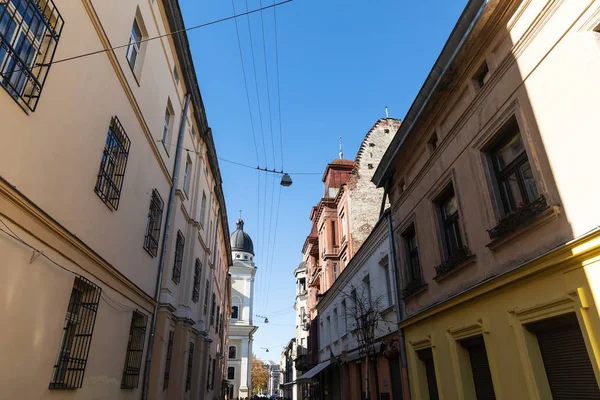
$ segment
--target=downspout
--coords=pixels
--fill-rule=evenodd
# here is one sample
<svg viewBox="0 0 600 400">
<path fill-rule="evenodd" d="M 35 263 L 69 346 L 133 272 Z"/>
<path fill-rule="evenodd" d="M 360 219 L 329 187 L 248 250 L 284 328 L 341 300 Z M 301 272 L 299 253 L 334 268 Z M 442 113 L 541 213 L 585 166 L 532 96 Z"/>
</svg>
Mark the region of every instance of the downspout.
<svg viewBox="0 0 600 400">
<path fill-rule="evenodd" d="M 176 144 L 176 148 L 173 171 L 172 185 L 170 191 L 167 209 L 165 228 L 164 228 L 157 280 L 155 292 L 155 304 L 150 327 L 150 335 L 147 348 L 142 390 L 142 400 L 146 400 L 148 396 L 150 370 L 152 359 L 152 354 L 159 307 L 160 293 L 163 279 L 168 240 L 175 197 L 175 193 L 177 185 L 182 147 L 181 146 L 185 129 L 186 121 L 191 95 L 188 93 L 186 97 Z"/>
<path fill-rule="evenodd" d="M 392 214 L 391 209 L 387 216 L 388 236 L 390 251 L 391 264 L 393 272 L 394 286 L 395 290 L 393 291 L 395 296 L 396 306 L 396 313 L 398 324 L 403 320 L 403 303 L 400 298 L 399 293 L 399 284 L 401 280 L 399 276 L 399 270 L 397 264 L 394 236 L 393 233 Z M 399 347 L 401 362 L 401 374 L 405 371 L 407 372 L 407 358 L 405 348 L 405 340 L 403 328 L 398 328 L 399 338 Z M 384 200 L 389 192 L 391 180 L 388 180 L 385 185 L 385 189 Z M 406 372 L 406 384 L 409 385 L 409 378 Z M 405 392 L 403 385 L 402 386 L 402 391 Z M 401 383 L 404 383 L 401 376 Z M 410 394 L 410 389 L 406 392 Z"/>
</svg>

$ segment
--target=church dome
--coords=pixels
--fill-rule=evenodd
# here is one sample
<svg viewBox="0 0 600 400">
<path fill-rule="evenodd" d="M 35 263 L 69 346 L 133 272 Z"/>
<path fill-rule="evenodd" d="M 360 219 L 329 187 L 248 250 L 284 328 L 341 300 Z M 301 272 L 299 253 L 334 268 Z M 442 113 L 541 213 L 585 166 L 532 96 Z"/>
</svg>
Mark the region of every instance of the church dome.
<svg viewBox="0 0 600 400">
<path fill-rule="evenodd" d="M 254 256 L 253 242 L 249 235 L 243 231 L 244 222 L 243 222 L 242 218 L 239 218 L 236 224 L 237 229 L 232 234 L 230 238 L 231 246 L 233 251 L 237 251 L 250 253 Z"/>
</svg>

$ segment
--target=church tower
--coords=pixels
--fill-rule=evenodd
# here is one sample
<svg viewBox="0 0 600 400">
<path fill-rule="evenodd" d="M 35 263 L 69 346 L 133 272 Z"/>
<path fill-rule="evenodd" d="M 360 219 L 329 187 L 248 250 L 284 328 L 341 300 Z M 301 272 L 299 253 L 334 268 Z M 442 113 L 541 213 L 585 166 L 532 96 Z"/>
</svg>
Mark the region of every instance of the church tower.
<svg viewBox="0 0 600 400">
<path fill-rule="evenodd" d="M 244 230 L 244 222 L 240 216 L 236 224 L 236 230 L 231 236 L 230 240 L 232 248 L 233 265 L 229 268 L 232 283 L 231 302 L 232 307 L 229 324 L 229 329 L 227 359 L 227 379 L 230 384 L 229 393 L 231 398 L 243 398 L 251 396 L 250 388 L 251 382 L 252 349 L 253 335 L 257 328 L 253 323 L 253 310 L 254 278 L 257 268 L 254 262 L 254 248 L 252 240 Z"/>
</svg>

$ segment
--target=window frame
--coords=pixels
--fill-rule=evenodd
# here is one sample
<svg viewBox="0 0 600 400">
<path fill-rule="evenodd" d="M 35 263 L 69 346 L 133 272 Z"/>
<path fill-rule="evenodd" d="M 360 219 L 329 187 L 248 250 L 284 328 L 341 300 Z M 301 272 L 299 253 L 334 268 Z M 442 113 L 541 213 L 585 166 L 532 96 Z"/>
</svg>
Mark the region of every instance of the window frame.
<svg viewBox="0 0 600 400">
<path fill-rule="evenodd" d="M 182 266 L 184 254 L 185 246 L 185 238 L 181 230 L 178 230 L 176 240 L 174 256 L 174 262 L 172 272 L 172 281 L 177 285 L 180 283 L 182 271 Z"/>
<path fill-rule="evenodd" d="M 66 312 L 61 341 L 52 374 L 49 389 L 76 389 L 82 387 L 90 349 L 102 289 L 82 276 L 77 276 L 74 281 Z M 72 366 L 76 363 L 77 367 Z"/>
<path fill-rule="evenodd" d="M 144 40 L 144 35 L 142 29 L 138 20 L 137 15 L 134 19 L 130 33 L 128 45 L 126 51 L 126 57 L 129 65 L 135 76 L 141 53 L 141 48 L 142 40 Z M 137 33 L 139 33 L 139 38 L 136 38 L 136 26 L 137 28 Z"/>
<path fill-rule="evenodd" d="M 419 255 L 416 231 L 416 226 L 413 222 L 408 225 L 407 228 L 402 231 L 401 236 L 404 249 L 407 277 L 406 278 L 407 283 L 415 282 L 419 282 L 423 280 L 422 271 Z M 414 238 L 414 248 L 412 245 L 410 238 Z M 413 262 L 416 257 L 416 263 Z"/>
<path fill-rule="evenodd" d="M 169 336 L 167 346 L 167 352 L 165 360 L 165 370 L 163 378 L 163 391 L 167 390 L 168 388 L 170 377 L 170 372 L 172 359 L 172 355 L 174 339 L 174 330 L 169 330 Z"/>
<path fill-rule="evenodd" d="M 230 360 L 236 360 L 237 358 L 237 346 L 235 345 L 229 345 L 228 348 L 227 359 Z M 234 356 L 235 357 L 231 357 L 231 349 L 235 349 L 233 354 Z"/>
<path fill-rule="evenodd" d="M 189 345 L 188 356 L 186 372 L 185 392 L 189 392 L 191 388 L 192 376 L 193 370 L 193 366 L 195 347 L 195 343 L 191 341 L 190 341 Z"/>
<path fill-rule="evenodd" d="M 441 247 L 444 260 L 446 260 L 457 255 L 466 244 L 462 232 L 459 201 L 452 181 L 441 192 L 434 201 L 436 208 L 440 230 Z M 446 215 L 446 211 L 445 206 L 452 198 L 456 204 L 456 210 L 450 215 Z M 452 245 L 453 237 L 456 242 L 456 246 Z"/>
<path fill-rule="evenodd" d="M 169 142 L 170 140 L 172 129 L 174 117 L 174 110 L 170 98 L 167 99 L 167 104 L 165 108 L 165 112 L 163 118 L 163 122 L 161 132 L 161 141 L 165 149 L 167 156 L 169 156 L 171 143 Z"/>
<path fill-rule="evenodd" d="M 227 380 L 235 380 L 235 367 L 233 366 L 228 366 L 227 369 Z M 230 370 L 233 371 L 232 377 L 230 379 Z"/>
<path fill-rule="evenodd" d="M 202 264 L 198 257 L 197 259 L 196 257 L 195 263 L 194 274 L 193 287 L 192 296 L 192 300 L 194 303 L 198 303 L 200 295 L 200 283 L 202 268 Z"/>
<path fill-rule="evenodd" d="M 239 305 L 233 305 L 232 307 L 232 311 L 230 317 L 230 319 L 234 319 L 239 320 Z M 235 308 L 235 312 L 234 310 Z M 235 317 L 234 315 L 235 313 Z"/>
<path fill-rule="evenodd" d="M 186 161 L 184 171 L 183 183 L 182 188 L 185 195 L 188 196 L 189 189 L 191 178 L 192 170 L 191 172 L 192 166 L 192 161 L 188 154 Z"/>
<path fill-rule="evenodd" d="M 160 243 L 160 235 L 162 224 L 162 218 L 164 202 L 157 189 L 153 189 L 150 202 L 149 210 L 146 222 L 146 229 L 143 247 L 153 258 L 157 256 L 158 251 L 158 247 Z"/>
<path fill-rule="evenodd" d="M 117 116 L 113 116 L 108 129 L 94 191 L 112 212 L 118 209 L 121 196 L 131 143 Z"/>
<path fill-rule="evenodd" d="M 139 384 L 139 377 L 141 372 L 143 355 L 145 346 L 145 340 L 148 316 L 135 309 L 132 314 L 129 336 L 125 360 L 125 364 L 123 369 L 121 385 L 121 389 L 137 389 Z"/>
</svg>

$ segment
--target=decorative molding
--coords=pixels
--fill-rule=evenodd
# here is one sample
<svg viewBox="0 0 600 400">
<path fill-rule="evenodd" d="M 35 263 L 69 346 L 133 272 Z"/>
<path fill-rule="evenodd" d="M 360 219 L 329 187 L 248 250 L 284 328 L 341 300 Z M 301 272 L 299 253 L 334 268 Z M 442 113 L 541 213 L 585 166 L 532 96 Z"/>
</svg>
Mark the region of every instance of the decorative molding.
<svg viewBox="0 0 600 400">
<path fill-rule="evenodd" d="M 450 327 L 447 331 L 451 338 L 457 341 L 485 333 L 489 333 L 489 331 L 485 330 L 482 319 L 478 319 L 477 321 L 471 324 L 455 328 Z"/>
<path fill-rule="evenodd" d="M 423 350 L 424 349 L 431 348 L 435 347 L 432 341 L 431 335 L 428 335 L 427 337 L 411 341 L 409 339 L 409 343 L 415 351 Z"/>
</svg>

